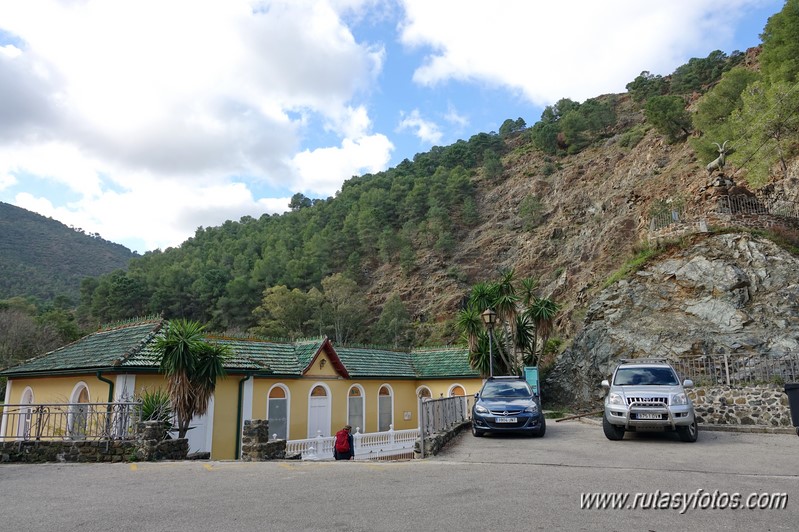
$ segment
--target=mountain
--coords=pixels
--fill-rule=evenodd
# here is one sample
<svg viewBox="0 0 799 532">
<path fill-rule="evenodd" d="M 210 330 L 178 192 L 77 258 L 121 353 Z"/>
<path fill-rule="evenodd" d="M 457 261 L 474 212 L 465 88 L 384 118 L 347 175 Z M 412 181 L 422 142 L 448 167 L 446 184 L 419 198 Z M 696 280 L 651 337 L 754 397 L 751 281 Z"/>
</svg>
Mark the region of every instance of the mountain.
<svg viewBox="0 0 799 532">
<path fill-rule="evenodd" d="M 551 402 L 592 408 L 601 403 L 603 392 L 598 383 L 609 376 L 619 358 L 654 357 L 668 358 L 676 362 L 683 360 L 705 361 L 724 354 L 735 356 L 739 372 L 751 371 L 764 381 L 756 366 L 799 352 L 799 256 L 780 247 L 770 240 L 744 232 L 713 234 L 698 233 L 687 237 L 682 245 L 671 247 L 632 276 L 609 286 L 590 302 L 582 327 L 572 343 L 558 359 L 547 380 L 548 397 Z M 799 227 L 799 219 L 794 218 L 792 224 Z"/>
<path fill-rule="evenodd" d="M 125 247 L 105 240 L 96 235 L 91 235 L 72 229 L 57 221 L 0 201 L 0 294 L 0 300 L 18 296 L 33 296 L 44 301 L 51 301 L 58 296 L 66 296 L 76 305 L 79 299 L 81 280 L 87 277 L 94 277 L 127 267 L 129 260 L 138 255 Z"/>
<path fill-rule="evenodd" d="M 333 198 L 314 200 L 295 194 L 290 213 L 229 221 L 219 227 L 201 228 L 179 247 L 150 253 L 132 262 L 128 272 L 100 277 L 82 303 L 99 322 L 153 313 L 199 320 L 214 330 L 256 332 L 267 327 L 276 335 L 319 334 L 353 323 L 352 341 L 371 342 L 390 302 L 401 301 L 411 319 L 415 345 L 461 342 L 458 314 L 473 288 L 513 271 L 516 279 L 536 279 L 535 296 L 554 300 L 560 306 L 551 335 L 568 351 L 588 326 L 593 303 L 608 286 L 627 281 L 660 256 L 661 238 L 678 247 L 689 238 L 706 238 L 722 231 L 755 232 L 795 250 L 799 244 L 799 232 L 785 224 L 751 226 L 747 215 L 717 228 L 713 221 L 724 197 L 754 207 L 756 216 L 795 216 L 799 197 L 799 141 L 798 40 L 791 35 L 799 25 L 799 10 L 788 9 L 770 19 L 761 47 L 728 55 L 716 50 L 706 58 L 694 58 L 667 77 L 643 72 L 627 86 L 628 93 L 601 95 L 579 103 L 565 98 L 546 108 L 539 121 L 529 128 L 521 118 L 505 120 L 498 133 L 481 133 L 446 147 L 437 146 L 383 172 L 351 178 Z M 663 236 L 661 228 L 691 219 L 694 231 Z M 367 313 L 351 306 L 353 300 L 366 300 Z M 354 297 L 342 274 L 363 292 Z M 582 350 L 572 356 L 586 361 L 591 354 Z M 346 319 L 340 310 L 348 304 L 351 311 Z"/>
</svg>

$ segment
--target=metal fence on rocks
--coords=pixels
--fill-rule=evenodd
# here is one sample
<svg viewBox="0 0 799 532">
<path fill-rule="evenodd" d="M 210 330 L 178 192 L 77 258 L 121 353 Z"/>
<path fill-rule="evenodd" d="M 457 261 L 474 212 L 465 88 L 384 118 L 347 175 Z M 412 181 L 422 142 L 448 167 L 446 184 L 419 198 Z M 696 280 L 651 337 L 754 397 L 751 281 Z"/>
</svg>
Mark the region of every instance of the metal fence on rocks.
<svg viewBox="0 0 799 532">
<path fill-rule="evenodd" d="M 713 198 L 709 204 L 699 212 L 687 212 L 684 205 L 678 204 L 665 206 L 650 216 L 649 232 L 657 231 L 673 225 L 698 225 L 707 214 L 727 215 L 767 215 L 795 220 L 799 219 L 799 206 L 794 202 L 784 200 L 765 202 L 753 196 L 745 195 L 725 195 Z"/>
<path fill-rule="evenodd" d="M 680 357 L 675 364 L 675 368 L 683 379 L 690 379 L 697 385 L 720 385 L 737 386 L 759 384 L 783 384 L 789 382 L 799 382 L 799 353 L 766 354 L 725 353 L 721 354 Z"/>
</svg>

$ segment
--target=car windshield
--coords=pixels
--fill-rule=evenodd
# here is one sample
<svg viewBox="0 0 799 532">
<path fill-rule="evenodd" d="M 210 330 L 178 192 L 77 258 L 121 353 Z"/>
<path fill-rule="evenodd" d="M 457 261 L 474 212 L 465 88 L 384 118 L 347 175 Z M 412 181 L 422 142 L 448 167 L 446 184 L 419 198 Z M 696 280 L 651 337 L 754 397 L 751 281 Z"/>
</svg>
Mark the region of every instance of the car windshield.
<svg viewBox="0 0 799 532">
<path fill-rule="evenodd" d="M 678 385 L 679 383 L 676 375 L 672 369 L 667 367 L 630 367 L 628 368 L 619 368 L 616 373 L 614 380 L 614 385 L 651 385 L 655 386 L 662 385 Z"/>
<path fill-rule="evenodd" d="M 488 398 L 517 398 L 530 397 L 532 394 L 532 390 L 526 382 L 522 381 L 511 381 L 509 382 L 488 382 L 484 387 L 481 396 Z"/>
</svg>

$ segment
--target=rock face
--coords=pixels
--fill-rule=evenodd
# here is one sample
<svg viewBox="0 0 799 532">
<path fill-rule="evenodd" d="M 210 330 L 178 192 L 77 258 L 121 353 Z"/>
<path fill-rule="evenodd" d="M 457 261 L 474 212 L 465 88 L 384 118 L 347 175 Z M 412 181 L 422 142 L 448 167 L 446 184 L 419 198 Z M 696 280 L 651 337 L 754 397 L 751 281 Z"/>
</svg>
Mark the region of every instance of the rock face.
<svg viewBox="0 0 799 532">
<path fill-rule="evenodd" d="M 679 356 L 724 353 L 782 354 L 799 351 L 799 259 L 770 241 L 747 234 L 696 236 L 692 244 L 668 253 L 638 272 L 602 291 L 588 308 L 582 331 L 577 334 L 572 345 L 560 355 L 546 382 L 546 392 L 553 403 L 595 407 L 603 396 L 599 383 L 610 374 L 618 359 L 646 356 L 674 358 Z"/>
</svg>

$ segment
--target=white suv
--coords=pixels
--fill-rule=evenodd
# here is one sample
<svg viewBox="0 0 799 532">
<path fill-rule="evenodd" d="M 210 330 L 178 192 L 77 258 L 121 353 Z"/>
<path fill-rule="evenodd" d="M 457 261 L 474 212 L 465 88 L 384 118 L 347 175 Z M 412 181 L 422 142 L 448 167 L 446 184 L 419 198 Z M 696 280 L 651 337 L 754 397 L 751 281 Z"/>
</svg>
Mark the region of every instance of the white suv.
<svg viewBox="0 0 799 532">
<path fill-rule="evenodd" d="M 699 438 L 693 405 L 685 390 L 693 387 L 693 382 L 689 380 L 680 383 L 677 373 L 669 363 L 662 359 L 630 359 L 621 361 L 614 371 L 611 382 L 603 380 L 601 384 L 607 393 L 604 404 L 603 429 L 607 438 L 611 440 L 622 440 L 625 431 L 633 431 L 639 428 L 659 428 L 676 431 L 683 442 L 694 442 Z"/>
</svg>

